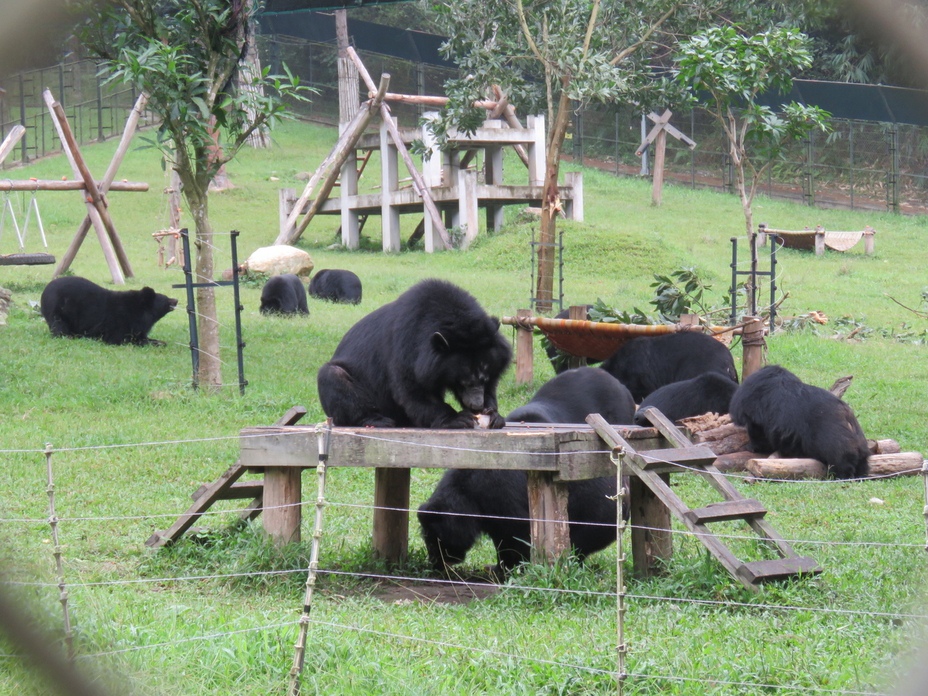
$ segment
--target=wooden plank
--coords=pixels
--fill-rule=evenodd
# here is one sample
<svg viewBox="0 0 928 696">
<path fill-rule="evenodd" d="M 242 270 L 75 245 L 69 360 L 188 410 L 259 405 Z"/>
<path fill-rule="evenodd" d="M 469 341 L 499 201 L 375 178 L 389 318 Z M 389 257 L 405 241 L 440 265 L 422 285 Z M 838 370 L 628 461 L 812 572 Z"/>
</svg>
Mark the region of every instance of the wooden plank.
<svg viewBox="0 0 928 696">
<path fill-rule="evenodd" d="M 650 450 L 645 453 L 636 453 L 642 460 L 639 465 L 648 470 L 659 468 L 679 469 L 681 467 L 687 467 L 695 469 L 711 465 L 716 459 L 715 453 L 708 447 L 701 445 L 692 445 L 688 447 L 679 447 L 671 449 L 664 449 Z"/>
<path fill-rule="evenodd" d="M 86 183 L 81 180 L 46 180 L 42 179 L 14 180 L 7 179 L 0 181 L 0 191 L 23 191 L 28 192 L 37 191 L 81 191 L 86 190 Z M 107 190 L 122 192 L 145 192 L 149 190 L 149 184 L 145 182 L 124 182 L 113 182 Z"/>
<path fill-rule="evenodd" d="M 629 497 L 633 569 L 635 575 L 644 579 L 664 572 L 672 557 L 673 549 L 673 540 L 670 511 L 646 484 L 637 477 L 631 476 L 629 480 L 630 493 Z M 669 474 L 664 474 L 660 477 L 669 485 Z"/>
<path fill-rule="evenodd" d="M 523 328 L 516 326 L 516 357 L 515 378 L 516 384 L 525 384 L 533 381 L 533 332 L 531 327 Z M 531 316 L 532 312 L 528 309 L 519 309 L 516 314 L 517 318 L 522 318 Z"/>
<path fill-rule="evenodd" d="M 26 131 L 25 127 L 20 124 L 15 124 L 10 131 L 0 144 L 0 162 L 1 164 L 4 160 L 24 135 Z"/>
<path fill-rule="evenodd" d="M 284 544 L 300 541 L 301 507 L 301 469 L 275 466 L 266 466 L 264 475 L 263 505 L 264 509 L 263 526 L 268 535 L 278 544 Z"/>
<path fill-rule="evenodd" d="M 250 480 L 248 481 L 238 481 L 227 488 L 214 495 L 213 500 L 228 500 L 250 498 L 255 498 L 263 495 L 264 483 L 260 480 Z M 191 494 L 191 499 L 195 501 L 197 500 L 210 489 L 210 484 L 204 484 Z"/>
<path fill-rule="evenodd" d="M 374 555 L 390 563 L 398 564 L 404 562 L 408 555 L 408 540 L 410 487 L 411 473 L 409 468 L 399 469 L 376 468 L 375 475 L 373 525 L 373 538 L 372 543 Z"/>
<path fill-rule="evenodd" d="M 154 533 L 144 544 L 149 547 L 159 547 L 176 541 L 185 531 L 191 527 L 205 510 L 209 508 L 219 495 L 234 484 L 245 472 L 247 468 L 237 463 L 225 471 L 194 503 L 167 531 Z"/>
<path fill-rule="evenodd" d="M 750 517 L 763 517 L 767 512 L 766 508 L 756 499 L 744 499 L 714 503 L 702 508 L 693 509 L 685 514 L 695 524 L 743 519 Z"/>
<path fill-rule="evenodd" d="M 824 571 L 814 559 L 804 556 L 797 556 L 789 558 L 744 563 L 738 570 L 738 575 L 752 584 L 785 579 L 801 575 L 815 575 Z"/>
<path fill-rule="evenodd" d="M 534 471 L 529 471 L 527 477 L 529 509 L 532 548 L 531 549 L 532 562 L 550 564 L 569 552 L 570 546 L 568 515 L 568 495 L 567 484 L 554 481 L 552 474 Z"/>
</svg>

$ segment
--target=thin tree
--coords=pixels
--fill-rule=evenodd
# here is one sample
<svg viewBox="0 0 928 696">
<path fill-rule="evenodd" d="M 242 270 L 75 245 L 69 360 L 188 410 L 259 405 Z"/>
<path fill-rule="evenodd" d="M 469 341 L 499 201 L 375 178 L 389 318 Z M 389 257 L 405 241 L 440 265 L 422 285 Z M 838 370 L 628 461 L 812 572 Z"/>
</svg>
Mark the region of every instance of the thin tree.
<svg viewBox="0 0 928 696">
<path fill-rule="evenodd" d="M 560 2 L 538 2 L 530 0 L 448 0 L 430 3 L 438 23 L 449 37 L 444 50 L 457 62 L 465 76 L 445 83 L 451 102 L 435 125 L 439 142 L 444 131 L 452 125 L 465 130 L 474 130 L 484 116 L 466 106 L 483 97 L 494 84 L 501 86 L 511 102 L 522 108 L 532 104 L 544 104 L 548 132 L 537 262 L 536 310 L 550 312 L 554 285 L 554 248 L 557 218 L 561 208 L 558 179 L 562 152 L 574 110 L 583 102 L 627 100 L 645 106 L 650 94 L 657 95 L 660 82 L 650 76 L 648 60 L 658 57 L 660 42 L 666 40 L 672 18 L 674 22 L 698 20 L 704 17 L 700 2 L 684 4 L 670 0 L 644 0 L 634 3 L 617 0 L 564 0 Z"/>
<path fill-rule="evenodd" d="M 78 8 L 85 18 L 80 34 L 85 45 L 104 61 L 104 68 L 114 80 L 126 82 L 149 95 L 148 107 L 160 118 L 156 141 L 168 165 L 177 171 L 196 232 L 196 282 L 207 283 L 214 278 L 213 233 L 209 218 L 208 195 L 210 183 L 226 162 L 231 161 L 251 134 L 287 114 L 285 99 L 305 99 L 306 89 L 289 72 L 284 76 L 269 76 L 266 70 L 251 78 L 251 89 L 235 90 L 236 77 L 246 49 L 256 4 L 250 0 L 111 0 Z M 201 351 L 197 381 L 206 389 L 221 386 L 219 327 L 213 287 L 197 288 L 198 324 Z"/>
<path fill-rule="evenodd" d="M 742 205 L 748 238 L 754 230 L 752 206 L 760 179 L 789 144 L 806 138 L 815 130 L 827 133 L 829 113 L 817 107 L 790 102 L 776 110 L 759 102 L 761 95 L 768 93 L 787 95 L 792 87 L 792 74 L 811 66 L 812 58 L 807 37 L 794 29 L 779 27 L 747 37 L 731 26 L 712 28 L 680 44 L 676 62 L 676 81 L 689 90 L 696 104 L 710 114 L 721 125 L 728 142 L 728 151 L 735 173 L 735 183 Z"/>
</svg>

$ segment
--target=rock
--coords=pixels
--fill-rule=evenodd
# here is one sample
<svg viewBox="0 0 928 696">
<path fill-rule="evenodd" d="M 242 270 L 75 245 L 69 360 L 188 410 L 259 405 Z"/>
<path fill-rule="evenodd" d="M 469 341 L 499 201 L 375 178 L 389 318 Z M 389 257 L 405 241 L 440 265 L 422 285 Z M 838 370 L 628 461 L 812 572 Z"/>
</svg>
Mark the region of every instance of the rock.
<svg viewBox="0 0 928 696">
<path fill-rule="evenodd" d="M 305 277 L 309 276 L 315 265 L 310 256 L 306 251 L 287 245 L 275 245 L 260 248 L 253 252 L 242 265 L 247 273 L 257 273 L 271 275 L 290 273 Z"/>
<path fill-rule="evenodd" d="M 0 326 L 6 325 L 6 320 L 12 300 L 12 292 L 6 289 L 7 288 L 0 287 Z"/>
</svg>

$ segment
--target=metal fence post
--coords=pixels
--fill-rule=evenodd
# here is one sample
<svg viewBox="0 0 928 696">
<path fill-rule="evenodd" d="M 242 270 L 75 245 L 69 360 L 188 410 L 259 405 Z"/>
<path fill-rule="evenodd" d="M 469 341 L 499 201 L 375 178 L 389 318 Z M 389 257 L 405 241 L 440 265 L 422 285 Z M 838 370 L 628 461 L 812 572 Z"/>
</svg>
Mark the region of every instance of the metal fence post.
<svg viewBox="0 0 928 696">
<path fill-rule="evenodd" d="M 890 128 L 890 140 L 889 144 L 890 152 L 890 170 L 888 179 L 887 194 L 889 198 L 888 203 L 889 210 L 895 213 L 899 213 L 899 134 L 898 125 L 893 123 Z"/>
</svg>

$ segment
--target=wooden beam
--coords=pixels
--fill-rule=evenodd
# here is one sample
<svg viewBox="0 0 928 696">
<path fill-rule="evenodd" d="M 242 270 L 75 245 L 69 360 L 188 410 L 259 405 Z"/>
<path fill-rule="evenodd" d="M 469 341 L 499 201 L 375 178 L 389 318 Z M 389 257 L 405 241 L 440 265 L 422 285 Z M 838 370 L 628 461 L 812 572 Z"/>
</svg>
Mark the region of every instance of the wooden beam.
<svg viewBox="0 0 928 696">
<path fill-rule="evenodd" d="M 409 104 L 417 104 L 431 106 L 444 106 L 450 101 L 448 97 L 423 95 L 418 95 L 395 93 L 387 92 L 384 97 L 384 101 L 390 101 Z M 476 108 L 481 108 L 489 110 L 495 109 L 498 105 L 498 101 L 486 100 L 477 100 L 471 104 Z M 369 96 L 373 96 L 373 92 L 369 90 Z"/>
<path fill-rule="evenodd" d="M 0 162 L 1 164 L 23 136 L 26 131 L 24 126 L 17 124 L 9 132 L 0 145 Z"/>
<path fill-rule="evenodd" d="M 42 179 L 14 180 L 0 180 L 0 191 L 23 191 L 27 192 L 36 191 L 86 191 L 86 183 L 81 180 L 46 180 Z M 113 182 L 108 190 L 120 192 L 145 192 L 149 190 L 149 184 L 145 182 Z"/>
</svg>

